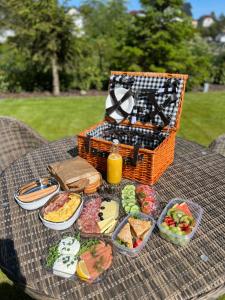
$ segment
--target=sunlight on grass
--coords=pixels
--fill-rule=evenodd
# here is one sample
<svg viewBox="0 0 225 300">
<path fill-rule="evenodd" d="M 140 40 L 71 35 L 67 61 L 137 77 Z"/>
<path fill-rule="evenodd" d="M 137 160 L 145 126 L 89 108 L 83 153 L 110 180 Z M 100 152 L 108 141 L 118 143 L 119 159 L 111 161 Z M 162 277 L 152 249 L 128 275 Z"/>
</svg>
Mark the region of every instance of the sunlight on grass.
<svg viewBox="0 0 225 300">
<path fill-rule="evenodd" d="M 104 118 L 104 103 L 105 97 L 101 96 L 94 96 L 92 97 L 62 97 L 56 98 L 52 97 L 25 99 L 10 99 L 0 101 L 0 115 L 6 115 L 14 117 L 26 123 L 36 130 L 42 135 L 49 140 L 54 140 L 62 138 L 66 136 L 72 136 L 96 123 Z M 182 137 L 199 143 L 206 146 L 219 135 L 225 132 L 225 93 L 219 92 L 212 92 L 210 93 L 186 93 L 183 111 L 181 121 L 181 127 L 178 135 Z"/>
</svg>

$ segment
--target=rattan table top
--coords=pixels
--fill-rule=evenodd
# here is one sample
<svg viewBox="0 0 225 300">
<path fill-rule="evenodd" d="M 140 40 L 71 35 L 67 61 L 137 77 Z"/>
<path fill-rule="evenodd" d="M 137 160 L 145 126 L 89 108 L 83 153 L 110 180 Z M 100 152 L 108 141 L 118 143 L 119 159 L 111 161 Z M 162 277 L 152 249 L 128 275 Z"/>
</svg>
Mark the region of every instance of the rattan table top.
<svg viewBox="0 0 225 300">
<path fill-rule="evenodd" d="M 225 158 L 210 151 L 198 145 L 181 139 L 177 139 L 175 160 L 173 164 L 156 184 L 156 188 L 163 202 L 175 197 L 181 197 L 195 201 L 203 207 L 204 211 L 201 225 L 194 238 L 186 248 L 178 247 L 160 238 L 156 228 L 152 238 L 139 256 L 131 259 L 120 254 L 116 254 L 113 265 L 105 279 L 100 283 L 94 285 L 66 280 L 50 274 L 42 267 L 41 260 L 50 238 L 58 233 L 44 227 L 38 218 L 37 211 L 25 211 L 16 204 L 13 198 L 14 191 L 20 185 L 36 177 L 48 175 L 46 166 L 50 163 L 68 158 L 76 154 L 74 147 L 76 138 L 71 138 L 51 143 L 26 155 L 14 163 L 0 175 L 0 267 L 4 269 L 11 278 L 25 287 L 27 292 L 39 299 L 130 299 L 193 299 L 200 298 L 205 299 L 216 291 L 221 291 L 225 285 Z M 202 253 L 208 257 L 208 262 L 201 259 Z"/>
</svg>

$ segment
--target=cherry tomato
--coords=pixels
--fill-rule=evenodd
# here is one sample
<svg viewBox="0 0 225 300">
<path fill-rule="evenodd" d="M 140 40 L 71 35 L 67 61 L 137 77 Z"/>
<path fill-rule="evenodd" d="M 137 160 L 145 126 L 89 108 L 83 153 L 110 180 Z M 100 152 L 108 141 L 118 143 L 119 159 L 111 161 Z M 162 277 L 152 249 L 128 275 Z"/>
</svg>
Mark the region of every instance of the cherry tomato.
<svg viewBox="0 0 225 300">
<path fill-rule="evenodd" d="M 142 240 L 140 239 L 138 239 L 134 242 L 133 247 L 135 248 L 139 246 L 142 242 Z"/>
</svg>

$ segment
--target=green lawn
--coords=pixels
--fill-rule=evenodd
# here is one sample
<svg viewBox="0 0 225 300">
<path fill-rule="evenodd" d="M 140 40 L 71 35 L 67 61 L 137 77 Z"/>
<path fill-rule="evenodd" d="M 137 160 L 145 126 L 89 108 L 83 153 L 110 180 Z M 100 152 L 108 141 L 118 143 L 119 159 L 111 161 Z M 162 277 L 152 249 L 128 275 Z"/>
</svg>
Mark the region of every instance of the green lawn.
<svg viewBox="0 0 225 300">
<path fill-rule="evenodd" d="M 98 97 L 67 97 L 53 98 L 53 97 L 29 99 L 8 99 L 0 101 L 0 115 L 8 115 L 19 119 L 28 124 L 49 140 L 59 139 L 65 136 L 70 136 L 74 135 L 93 124 L 103 119 L 104 115 L 104 103 L 105 97 Z M 212 92 L 207 94 L 199 93 L 188 93 L 186 94 L 182 116 L 181 128 L 179 132 L 179 136 L 195 141 L 206 146 L 219 135 L 225 132 L 225 92 Z"/>
<path fill-rule="evenodd" d="M 13 99 L 0 100 L 0 115 L 5 115 L 14 117 L 28 124 L 46 138 L 50 140 L 55 140 L 67 136 L 71 136 L 76 134 L 93 124 L 103 119 L 104 115 L 104 103 L 105 97 L 65 97 L 53 98 L 55 97 L 11 100 Z M 206 146 L 219 135 L 225 132 L 225 92 L 212 92 L 207 94 L 199 93 L 187 93 L 185 99 L 179 136 L 195 141 Z M 4 295 L 4 299 L 22 299 L 24 300 L 28 298 L 24 296 L 15 288 L 11 288 L 11 283 L 3 273 L 0 273 L 0 296 Z"/>
</svg>

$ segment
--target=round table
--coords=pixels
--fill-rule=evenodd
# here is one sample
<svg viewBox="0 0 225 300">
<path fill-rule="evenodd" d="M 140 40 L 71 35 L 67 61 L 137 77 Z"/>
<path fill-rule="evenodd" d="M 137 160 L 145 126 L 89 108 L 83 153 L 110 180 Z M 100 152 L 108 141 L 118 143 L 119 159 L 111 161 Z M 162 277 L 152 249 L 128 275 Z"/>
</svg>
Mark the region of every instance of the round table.
<svg viewBox="0 0 225 300">
<path fill-rule="evenodd" d="M 195 201 L 203 207 L 204 212 L 200 228 L 188 246 L 184 247 L 178 247 L 160 238 L 157 228 L 139 257 L 131 258 L 116 253 L 113 264 L 106 277 L 101 283 L 90 285 L 77 281 L 71 281 L 52 275 L 43 268 L 41 261 L 52 236 L 60 233 L 45 228 L 39 220 L 37 211 L 25 211 L 17 205 L 13 198 L 13 194 L 17 187 L 36 177 L 48 175 L 47 165 L 77 155 L 75 137 L 50 143 L 24 156 L 13 164 L 1 174 L 0 181 L 0 266 L 10 278 L 24 288 L 27 293 L 38 299 L 135 299 L 193 299 L 198 298 L 207 299 L 208 296 L 223 293 L 225 284 L 225 158 L 212 152 L 197 144 L 177 138 L 174 164 L 168 169 L 155 186 L 163 203 L 172 198 L 178 197 Z M 202 259 L 202 255 L 208 259 Z"/>
</svg>

